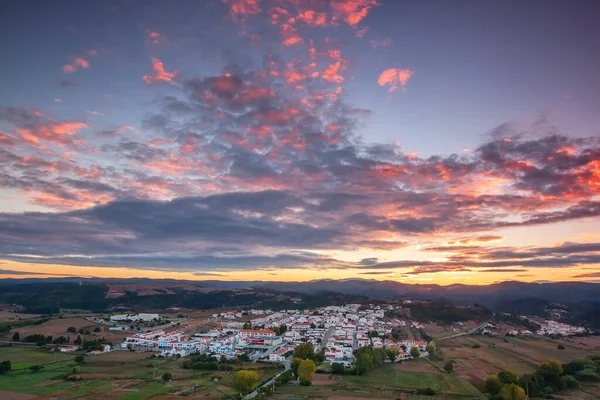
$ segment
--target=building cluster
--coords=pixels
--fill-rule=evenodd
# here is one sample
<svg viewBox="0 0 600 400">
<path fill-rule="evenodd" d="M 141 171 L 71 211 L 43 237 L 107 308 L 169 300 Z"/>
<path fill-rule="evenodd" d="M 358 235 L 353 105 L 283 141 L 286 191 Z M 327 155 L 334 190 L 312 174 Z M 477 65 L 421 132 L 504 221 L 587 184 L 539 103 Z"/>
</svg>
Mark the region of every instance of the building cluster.
<svg viewBox="0 0 600 400">
<path fill-rule="evenodd" d="M 231 359 L 243 354 L 249 354 L 251 358 L 279 362 L 287 360 L 297 345 L 311 342 L 316 352 L 322 351 L 326 362 L 332 363 L 337 362 L 349 367 L 353 365 L 354 359 L 353 351 L 362 346 L 368 346 L 399 349 L 400 359 L 411 357 L 407 354 L 412 347 L 417 347 L 424 353 L 427 342 L 420 340 L 392 340 L 392 328 L 407 325 L 406 321 L 396 319 L 386 318 L 386 311 L 395 308 L 390 306 L 348 304 L 344 306 L 331 306 L 308 310 L 286 310 L 275 312 L 270 310 L 228 311 L 214 314 L 213 318 L 220 321 L 220 327 L 208 332 L 186 335 L 180 331 L 169 331 L 159 330 L 147 333 L 141 333 L 130 336 L 121 344 L 121 348 L 157 351 L 166 356 L 186 356 L 193 353 L 208 353 Z"/>
<path fill-rule="evenodd" d="M 113 322 L 136 321 L 142 321 L 146 322 L 155 320 L 159 320 L 160 318 L 159 314 L 151 313 L 141 313 L 137 314 L 131 313 L 127 313 L 129 314 L 110 315 L 110 321 Z"/>
<path fill-rule="evenodd" d="M 586 328 L 578 326 L 574 326 L 559 322 L 551 320 L 545 320 L 541 327 L 535 332 L 539 335 L 558 335 L 567 336 L 579 334 L 586 332 Z"/>
</svg>

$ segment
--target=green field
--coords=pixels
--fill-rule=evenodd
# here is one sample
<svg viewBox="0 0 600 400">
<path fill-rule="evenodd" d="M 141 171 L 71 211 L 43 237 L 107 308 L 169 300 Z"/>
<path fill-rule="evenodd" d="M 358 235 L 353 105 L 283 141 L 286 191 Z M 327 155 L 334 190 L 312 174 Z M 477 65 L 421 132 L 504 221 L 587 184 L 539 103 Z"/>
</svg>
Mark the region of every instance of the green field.
<svg viewBox="0 0 600 400">
<path fill-rule="evenodd" d="M 446 398 L 469 398 L 478 397 L 482 394 L 467 381 L 455 374 L 450 374 L 439 372 L 421 372 L 401 371 L 397 369 L 395 364 L 388 363 L 364 375 L 359 376 L 345 375 L 333 383 L 309 387 L 305 387 L 294 385 L 285 385 L 279 388 L 277 393 L 281 397 L 292 399 L 296 396 L 331 397 L 344 396 L 342 397 L 392 398 L 400 393 L 410 394 L 417 390 L 430 388 Z"/>
<path fill-rule="evenodd" d="M 11 360 L 13 370 L 27 368 L 34 364 L 46 364 L 63 361 L 69 361 L 74 359 L 75 355 L 64 353 L 50 353 L 48 349 L 31 346 L 6 346 L 4 347 L 0 347 L 0 361 L 5 360 Z"/>
<path fill-rule="evenodd" d="M 115 352 L 102 355 L 86 357 L 85 363 L 79 365 L 73 361 L 75 354 L 56 354 L 58 362 L 54 362 L 54 354 L 45 349 L 34 347 L 0 347 L 0 360 L 12 360 L 13 371 L 0 376 L 0 390 L 39 395 L 51 394 L 70 399 L 80 398 L 84 399 L 93 394 L 104 394 L 106 398 L 123 399 L 146 399 L 163 394 L 189 395 L 196 394 L 214 398 L 230 396 L 236 393 L 229 385 L 234 371 L 203 371 L 182 369 L 183 360 L 173 359 L 160 359 L 150 358 L 152 353 Z M 253 368 L 260 376 L 260 382 L 266 381 L 279 371 L 271 365 L 259 364 L 235 365 L 235 368 Z M 166 383 L 161 380 L 162 373 L 169 371 L 174 379 Z M 33 372 L 26 367 L 37 364 L 45 366 L 40 372 Z"/>
</svg>

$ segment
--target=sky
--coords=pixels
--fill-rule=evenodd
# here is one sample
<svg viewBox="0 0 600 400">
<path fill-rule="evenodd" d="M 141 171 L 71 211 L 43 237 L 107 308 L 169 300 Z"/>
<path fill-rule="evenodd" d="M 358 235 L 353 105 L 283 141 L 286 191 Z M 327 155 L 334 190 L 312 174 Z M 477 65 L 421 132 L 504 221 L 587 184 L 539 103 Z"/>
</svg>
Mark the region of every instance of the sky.
<svg viewBox="0 0 600 400">
<path fill-rule="evenodd" d="M 262 0 L 43 2 L 25 0 L 5 6 L 0 21 L 0 278 L 79 276 L 281 281 L 356 278 L 442 284 L 488 284 L 505 280 L 600 282 L 600 29 L 600 3 L 585 1 L 524 1 Z"/>
</svg>

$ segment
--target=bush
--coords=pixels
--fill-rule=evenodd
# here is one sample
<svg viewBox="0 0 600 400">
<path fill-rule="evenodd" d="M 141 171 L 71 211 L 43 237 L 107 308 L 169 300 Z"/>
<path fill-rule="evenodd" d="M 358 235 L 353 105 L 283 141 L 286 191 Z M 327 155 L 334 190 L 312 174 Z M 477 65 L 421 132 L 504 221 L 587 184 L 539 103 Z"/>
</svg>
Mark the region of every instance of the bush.
<svg viewBox="0 0 600 400">
<path fill-rule="evenodd" d="M 311 380 L 306 378 L 302 378 L 301 380 L 300 378 L 299 384 L 302 386 L 312 386 L 312 384 Z"/>
<path fill-rule="evenodd" d="M 444 366 L 444 370 L 448 373 L 454 372 L 453 371 L 453 363 L 450 361 L 448 361 Z"/>
<path fill-rule="evenodd" d="M 575 376 L 577 380 L 582 381 L 600 381 L 600 375 L 593 370 L 591 369 L 585 369 L 577 372 Z"/>
<path fill-rule="evenodd" d="M 36 365 L 32 365 L 28 368 L 33 372 L 38 372 L 42 370 L 44 368 L 43 365 L 35 364 Z"/>
<path fill-rule="evenodd" d="M 7 372 L 10 372 L 12 368 L 12 364 L 10 360 L 6 360 L 1 362 L 0 363 L 0 374 L 3 374 Z"/>
<path fill-rule="evenodd" d="M 333 362 L 331 368 L 331 372 L 337 374 L 344 374 L 345 370 L 345 368 L 343 364 Z"/>
<path fill-rule="evenodd" d="M 78 363 L 83 363 L 85 362 L 85 358 L 84 355 L 77 355 L 79 356 L 75 357 L 74 361 Z"/>
<path fill-rule="evenodd" d="M 172 374 L 169 372 L 165 372 L 164 374 L 163 372 L 162 379 L 165 383 L 166 382 L 170 381 L 172 378 Z"/>
<path fill-rule="evenodd" d="M 575 389 L 579 387 L 579 383 L 574 376 L 565 376 L 561 378 L 561 379 L 564 384 L 565 387 L 569 389 Z"/>
<path fill-rule="evenodd" d="M 436 391 L 431 388 L 427 388 L 423 389 L 418 389 L 417 392 L 418 395 L 434 396 L 436 395 Z"/>
<path fill-rule="evenodd" d="M 561 344 L 560 343 L 557 347 L 557 349 L 562 350 L 566 349 L 565 348 L 565 346 Z"/>
</svg>

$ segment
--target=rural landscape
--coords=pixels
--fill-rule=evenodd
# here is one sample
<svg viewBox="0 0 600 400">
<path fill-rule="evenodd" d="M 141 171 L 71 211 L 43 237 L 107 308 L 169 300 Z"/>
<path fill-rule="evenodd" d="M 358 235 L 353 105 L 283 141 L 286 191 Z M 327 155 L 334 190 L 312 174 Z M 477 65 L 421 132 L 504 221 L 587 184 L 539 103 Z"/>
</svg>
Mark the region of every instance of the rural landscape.
<svg viewBox="0 0 600 400">
<path fill-rule="evenodd" d="M 600 0 L 4 0 L 0 12 L 0 400 L 183 400 L 600 400 Z"/>
<path fill-rule="evenodd" d="M 491 392 L 491 377 L 513 374 L 513 384 L 530 394 L 530 398 L 595 399 L 600 385 L 600 336 L 596 336 L 599 327 L 587 320 L 576 326 L 556 321 L 557 310 L 562 310 L 567 320 L 566 306 L 553 303 L 538 313 L 525 315 L 449 301 L 364 296 L 329 292 L 312 294 L 257 289 L 217 289 L 187 282 L 43 282 L 0 284 L 1 361 L 11 364 L 0 376 L 0 398 L 6 399 L 165 399 L 185 397 L 214 399 L 259 398 L 288 399 L 476 399 L 501 395 Z M 32 314 L 28 308 L 47 307 L 31 290 L 60 294 L 69 308 L 46 314 Z M 144 304 L 159 304 L 176 293 L 181 296 L 202 293 L 196 307 L 145 308 Z M 541 366 L 550 361 L 561 367 L 556 381 L 537 388 L 533 381 Z M 83 309 L 87 301 L 97 304 L 98 299 L 77 297 L 77 292 L 102 293 L 110 305 L 105 311 Z M 238 297 L 241 304 L 214 308 L 212 297 L 219 299 Z M 274 295 L 282 307 L 260 308 L 253 305 L 263 301 L 271 303 Z M 584 363 L 580 369 L 566 373 L 577 362 Z M 248 383 L 239 381 L 246 372 L 252 376 Z M 28 291 L 15 291 L 22 285 L 30 286 Z M 26 305 L 8 302 L 19 299 Z M 128 301 L 138 305 L 125 308 Z"/>
</svg>

